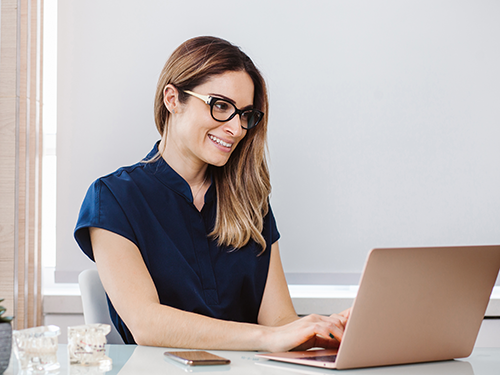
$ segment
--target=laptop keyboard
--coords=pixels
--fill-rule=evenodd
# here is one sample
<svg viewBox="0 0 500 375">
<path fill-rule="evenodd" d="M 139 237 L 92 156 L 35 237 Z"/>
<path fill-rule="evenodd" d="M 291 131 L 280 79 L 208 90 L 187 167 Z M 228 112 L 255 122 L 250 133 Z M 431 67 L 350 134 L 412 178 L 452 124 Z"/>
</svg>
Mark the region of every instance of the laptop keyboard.
<svg viewBox="0 0 500 375">
<path fill-rule="evenodd" d="M 300 359 L 304 359 L 316 361 L 325 362 L 335 362 L 336 360 L 337 355 L 328 355 L 324 356 L 307 357 L 297 358 Z"/>
</svg>

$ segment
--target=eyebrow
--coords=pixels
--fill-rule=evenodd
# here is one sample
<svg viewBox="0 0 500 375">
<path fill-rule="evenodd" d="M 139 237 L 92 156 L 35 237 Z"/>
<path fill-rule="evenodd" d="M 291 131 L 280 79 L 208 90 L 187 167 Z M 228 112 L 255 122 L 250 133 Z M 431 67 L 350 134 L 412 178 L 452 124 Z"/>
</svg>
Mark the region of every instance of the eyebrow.
<svg viewBox="0 0 500 375">
<path fill-rule="evenodd" d="M 235 107 L 236 105 L 236 104 L 234 100 L 221 94 L 211 93 L 209 93 L 210 96 L 223 99 L 228 101 L 234 105 Z M 240 110 L 244 110 L 253 109 L 253 103 L 252 105 L 248 105 L 242 108 L 240 108 Z"/>
</svg>

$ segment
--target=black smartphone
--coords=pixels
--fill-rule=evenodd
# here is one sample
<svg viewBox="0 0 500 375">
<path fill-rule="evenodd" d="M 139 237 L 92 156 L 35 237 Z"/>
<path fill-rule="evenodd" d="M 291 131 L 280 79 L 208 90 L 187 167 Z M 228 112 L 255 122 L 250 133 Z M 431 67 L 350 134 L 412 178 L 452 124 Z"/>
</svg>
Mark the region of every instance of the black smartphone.
<svg viewBox="0 0 500 375">
<path fill-rule="evenodd" d="M 177 351 L 173 352 L 168 351 L 164 352 L 165 356 L 186 365 L 192 366 L 205 365 L 222 365 L 229 364 L 230 360 L 210 353 L 205 351 Z"/>
</svg>

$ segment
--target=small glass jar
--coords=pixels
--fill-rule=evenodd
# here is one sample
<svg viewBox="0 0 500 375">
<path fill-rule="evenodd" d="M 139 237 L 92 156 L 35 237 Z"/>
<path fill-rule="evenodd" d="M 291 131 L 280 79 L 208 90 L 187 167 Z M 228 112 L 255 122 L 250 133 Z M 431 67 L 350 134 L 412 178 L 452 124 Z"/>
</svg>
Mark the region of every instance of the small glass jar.
<svg viewBox="0 0 500 375">
<path fill-rule="evenodd" d="M 52 325 L 13 331 L 14 343 L 14 351 L 19 363 L 20 369 L 26 372 L 32 372 L 36 373 L 53 371 L 59 369 L 60 365 L 57 360 L 58 338 L 60 334 L 60 328 Z"/>
<path fill-rule="evenodd" d="M 109 371 L 112 366 L 112 359 L 105 355 L 106 335 L 110 332 L 111 328 L 109 324 L 90 324 L 88 325 L 84 325 L 68 327 L 68 352 L 70 365 L 96 366 L 105 371 Z"/>
</svg>

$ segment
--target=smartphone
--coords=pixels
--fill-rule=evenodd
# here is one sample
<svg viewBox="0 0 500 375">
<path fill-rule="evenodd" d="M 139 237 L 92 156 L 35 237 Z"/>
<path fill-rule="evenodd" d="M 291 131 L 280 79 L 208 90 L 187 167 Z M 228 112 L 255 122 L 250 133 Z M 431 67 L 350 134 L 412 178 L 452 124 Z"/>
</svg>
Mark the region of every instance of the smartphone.
<svg viewBox="0 0 500 375">
<path fill-rule="evenodd" d="M 229 364 L 230 360 L 210 353 L 205 351 L 184 351 L 170 352 L 168 351 L 163 353 L 167 357 L 186 365 L 192 366 L 205 365 L 222 365 Z"/>
</svg>

